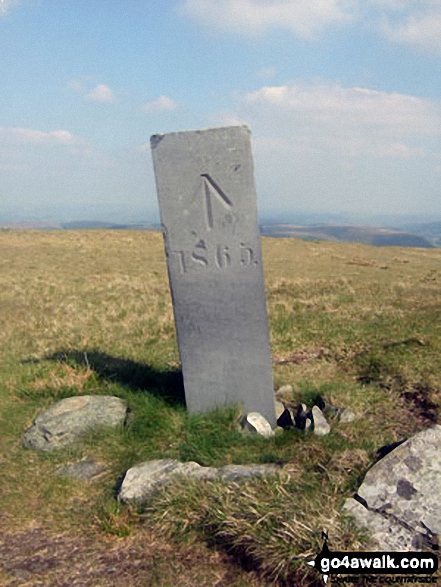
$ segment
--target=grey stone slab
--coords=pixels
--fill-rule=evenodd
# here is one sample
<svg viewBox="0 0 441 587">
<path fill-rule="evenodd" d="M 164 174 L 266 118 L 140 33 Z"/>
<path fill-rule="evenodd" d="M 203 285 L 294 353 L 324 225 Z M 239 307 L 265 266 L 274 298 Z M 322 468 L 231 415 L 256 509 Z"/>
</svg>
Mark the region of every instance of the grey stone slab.
<svg viewBox="0 0 441 587">
<path fill-rule="evenodd" d="M 184 463 L 172 459 L 151 460 L 134 466 L 126 472 L 118 494 L 118 500 L 124 503 L 144 503 L 158 490 L 169 485 L 178 478 L 182 478 L 209 481 L 240 482 L 256 477 L 264 477 L 279 474 L 282 470 L 279 465 L 273 464 L 228 465 L 220 468 L 202 466 L 192 461 Z"/>
<path fill-rule="evenodd" d="M 249 128 L 244 126 L 154 135 L 151 140 L 154 167 L 164 238 L 187 405 L 189 412 L 202 412 L 226 405 L 242 405 L 245 412 L 260 412 L 273 427 L 276 423 L 265 293 Z"/>
<path fill-rule="evenodd" d="M 125 423 L 128 415 L 128 408 L 126 402 L 118 397 L 86 395 L 66 398 L 58 402 L 42 412 L 35 418 L 33 426 L 26 430 L 22 437 L 23 445 L 27 448 L 44 451 L 61 448 L 74 442 L 83 434 L 103 426 L 116 427 Z"/>
<path fill-rule="evenodd" d="M 351 498 L 346 501 L 345 509 L 354 516 L 359 523 L 366 528 L 383 550 L 408 550 L 425 548 L 432 543 L 433 539 L 441 535 L 441 514 L 439 506 L 441 491 L 441 424 L 418 433 L 396 448 L 373 466 L 367 473 L 357 493 L 362 505 Z"/>
</svg>

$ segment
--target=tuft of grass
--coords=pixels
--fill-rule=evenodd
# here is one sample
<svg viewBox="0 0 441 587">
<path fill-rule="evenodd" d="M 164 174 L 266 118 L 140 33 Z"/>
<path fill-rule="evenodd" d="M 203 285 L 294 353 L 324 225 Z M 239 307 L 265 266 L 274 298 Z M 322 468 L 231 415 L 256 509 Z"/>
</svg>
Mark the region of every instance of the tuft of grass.
<svg viewBox="0 0 441 587">
<path fill-rule="evenodd" d="M 165 536 L 184 541 L 194 538 L 195 531 L 209 542 L 220 544 L 231 553 L 258 568 L 265 578 L 271 581 L 302 586 L 313 584 L 316 578 L 305 563 L 320 551 L 322 531 L 326 528 L 333 538 L 331 547 L 337 550 L 359 549 L 366 543 L 362 537 L 355 535 L 350 521 L 339 516 L 337 506 L 338 500 L 323 488 L 318 474 L 306 478 L 300 475 L 295 478 L 283 476 L 240 484 L 234 483 L 225 484 L 219 482 L 202 484 L 187 480 L 176 483 L 172 489 L 161 492 L 143 514 L 144 522 L 157 524 Z M 315 502 L 311 498 L 319 488 L 328 505 L 317 512 Z"/>
</svg>

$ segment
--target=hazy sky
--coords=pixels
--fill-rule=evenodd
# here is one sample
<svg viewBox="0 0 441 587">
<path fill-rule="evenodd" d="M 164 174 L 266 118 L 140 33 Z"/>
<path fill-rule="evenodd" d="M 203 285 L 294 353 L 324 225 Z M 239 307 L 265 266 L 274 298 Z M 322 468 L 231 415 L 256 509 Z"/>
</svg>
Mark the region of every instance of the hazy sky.
<svg viewBox="0 0 441 587">
<path fill-rule="evenodd" d="M 312 212 L 419 213 L 441 217 L 441 0 L 0 0 L 0 214 L 60 218 L 108 218 L 115 214 L 122 220 L 145 219 L 157 211 L 149 138 L 153 133 L 247 123 L 252 132 L 260 213 L 288 209 Z"/>
</svg>

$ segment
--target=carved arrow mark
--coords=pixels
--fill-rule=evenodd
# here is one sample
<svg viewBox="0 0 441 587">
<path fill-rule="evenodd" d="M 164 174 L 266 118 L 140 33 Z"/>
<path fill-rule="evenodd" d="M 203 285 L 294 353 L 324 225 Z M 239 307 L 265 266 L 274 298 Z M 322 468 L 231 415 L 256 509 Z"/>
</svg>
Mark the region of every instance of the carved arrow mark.
<svg viewBox="0 0 441 587">
<path fill-rule="evenodd" d="M 200 174 L 203 179 L 203 188 L 205 199 L 208 229 L 212 229 L 214 225 L 213 214 L 213 206 L 212 197 L 216 196 L 219 201 L 228 209 L 232 208 L 233 205 L 231 201 L 228 197 L 219 186 L 211 177 L 209 174 Z"/>
</svg>

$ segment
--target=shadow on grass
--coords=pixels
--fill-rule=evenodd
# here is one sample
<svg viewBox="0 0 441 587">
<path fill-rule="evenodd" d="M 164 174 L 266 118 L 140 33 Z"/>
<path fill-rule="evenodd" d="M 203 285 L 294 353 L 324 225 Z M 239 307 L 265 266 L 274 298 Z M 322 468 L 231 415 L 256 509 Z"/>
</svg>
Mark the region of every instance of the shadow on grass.
<svg viewBox="0 0 441 587">
<path fill-rule="evenodd" d="M 108 381 L 119 383 L 134 391 L 146 391 L 172 405 L 185 405 L 185 397 L 182 372 L 179 370 L 161 371 L 146 364 L 136 362 L 132 360 L 113 356 L 96 350 L 66 351 L 62 350 L 39 359 L 32 359 L 24 362 L 56 361 L 78 366 L 89 368 L 95 372 L 99 377 Z"/>
</svg>

